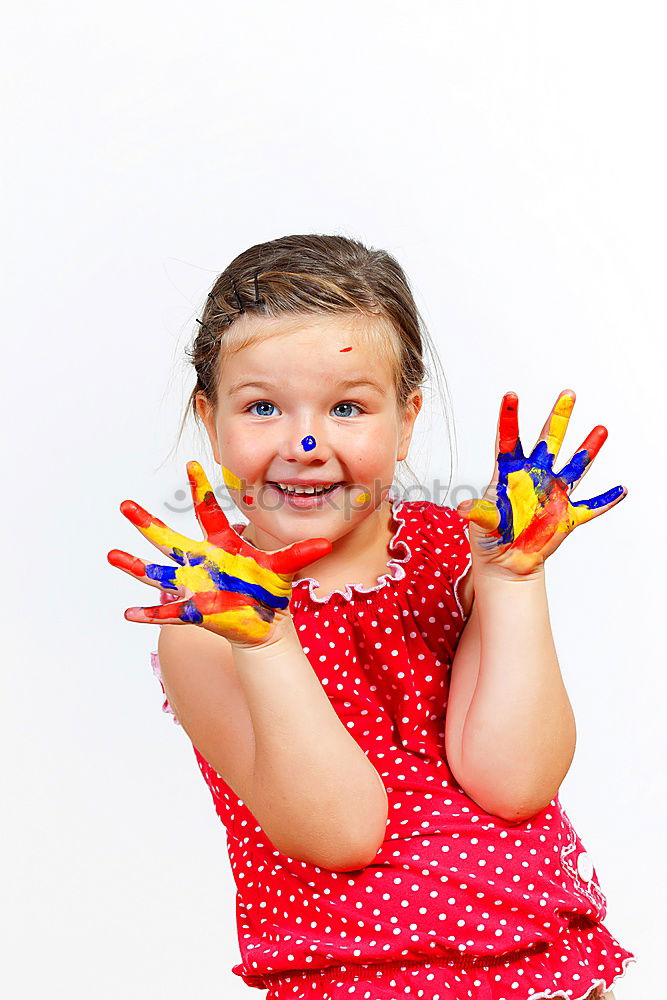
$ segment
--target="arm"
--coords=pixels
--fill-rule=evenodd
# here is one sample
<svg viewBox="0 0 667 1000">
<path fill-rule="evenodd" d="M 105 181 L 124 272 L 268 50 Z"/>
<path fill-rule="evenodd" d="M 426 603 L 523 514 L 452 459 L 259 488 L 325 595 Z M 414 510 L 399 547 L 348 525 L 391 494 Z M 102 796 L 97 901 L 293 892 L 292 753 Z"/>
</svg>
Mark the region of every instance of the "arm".
<svg viewBox="0 0 667 1000">
<path fill-rule="evenodd" d="M 551 632 L 544 576 L 544 562 L 575 528 L 607 512 L 628 494 L 622 485 L 589 499 L 572 501 L 569 496 L 593 462 L 607 436 L 606 428 L 599 424 L 587 436 L 571 459 L 556 473 L 553 465 L 560 451 L 575 400 L 572 389 L 561 392 L 530 455 L 524 453 L 518 429 L 518 396 L 508 391 L 502 400 L 496 437 L 494 475 L 482 499 L 461 503 L 456 511 L 468 519 L 477 614 L 469 617 L 452 665 L 452 689 L 446 727 L 446 748 L 453 774 L 480 805 L 510 821 L 521 821 L 545 808 L 557 792 L 573 758 L 576 739 L 575 719 L 563 682 Z"/>
<path fill-rule="evenodd" d="M 446 747 L 451 770 L 463 788 L 486 810 L 511 822 L 526 819 L 548 805 L 557 792 L 572 762 L 576 739 L 574 715 L 563 682 L 551 632 L 543 567 L 528 578 L 472 569 L 476 599 L 454 655 L 446 728 Z"/>
<path fill-rule="evenodd" d="M 289 856 L 334 870 L 356 870 L 370 863 L 384 839 L 388 812 L 387 794 L 379 774 L 338 717 L 302 649 L 289 610 L 293 574 L 330 552 L 333 545 L 325 538 L 305 539 L 269 553 L 250 546 L 230 526 L 200 465 L 191 461 L 187 467 L 196 515 L 205 537 L 197 542 L 175 531 L 133 501 L 123 501 L 121 510 L 143 535 L 178 566 L 149 563 L 119 549 L 107 554 L 110 564 L 154 587 L 169 591 L 169 600 L 153 607 L 126 609 L 125 618 L 135 622 L 177 626 L 182 639 L 165 637 L 161 644 L 168 695 L 195 746 L 250 809 L 276 847 Z M 184 628 L 194 627 L 210 634 L 194 643 Z M 240 485 L 230 471 L 222 470 Z"/>
<path fill-rule="evenodd" d="M 288 856 L 334 870 L 357 870 L 372 862 L 384 839 L 388 813 L 388 796 L 379 774 L 339 718 L 300 645 L 293 626 L 270 646 L 234 647 L 233 657 L 252 719 L 255 742 L 254 764 L 248 787 L 247 804 L 273 843 Z"/>
</svg>

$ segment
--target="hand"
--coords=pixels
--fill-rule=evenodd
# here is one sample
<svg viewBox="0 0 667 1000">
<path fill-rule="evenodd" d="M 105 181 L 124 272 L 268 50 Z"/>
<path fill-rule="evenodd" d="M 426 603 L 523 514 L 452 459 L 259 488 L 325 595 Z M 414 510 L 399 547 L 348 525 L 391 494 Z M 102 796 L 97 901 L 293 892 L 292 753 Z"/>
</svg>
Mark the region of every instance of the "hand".
<svg viewBox="0 0 667 1000">
<path fill-rule="evenodd" d="M 151 607 L 134 607 L 126 609 L 125 618 L 129 621 L 158 624 L 197 624 L 241 646 L 270 645 L 292 622 L 289 607 L 293 577 L 297 571 L 331 552 L 332 545 L 326 538 L 317 538 L 294 543 L 281 550 L 264 553 L 243 540 L 230 526 L 199 463 L 192 461 L 186 465 L 197 518 L 205 536 L 203 541 L 192 540 L 176 532 L 132 501 L 123 501 L 120 510 L 162 554 L 177 562 L 177 566 L 146 563 L 121 550 L 111 550 L 107 557 L 110 564 L 154 587 L 167 591 L 182 599 Z"/>
<path fill-rule="evenodd" d="M 456 510 L 470 521 L 470 537 L 473 558 L 481 561 L 485 571 L 524 576 L 538 572 L 545 559 L 553 553 L 574 528 L 606 512 L 627 495 L 627 490 L 619 485 L 589 500 L 570 501 L 569 494 L 581 480 L 597 455 L 608 435 L 606 427 L 599 425 L 594 428 L 568 463 L 557 474 L 553 470 L 553 464 L 562 444 L 576 397 L 574 391 L 566 390 L 561 393 L 546 422 L 536 445 L 528 457 L 524 456 L 518 429 L 518 396 L 512 392 L 505 393 L 502 401 L 496 439 L 496 464 L 493 478 L 482 499 L 461 504 Z"/>
</svg>

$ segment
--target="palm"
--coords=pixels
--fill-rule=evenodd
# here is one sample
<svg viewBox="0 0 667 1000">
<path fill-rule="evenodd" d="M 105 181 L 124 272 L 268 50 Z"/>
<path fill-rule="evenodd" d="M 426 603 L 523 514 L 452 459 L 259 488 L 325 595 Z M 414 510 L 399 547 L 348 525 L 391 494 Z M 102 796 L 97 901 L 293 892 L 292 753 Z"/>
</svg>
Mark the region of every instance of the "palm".
<svg viewBox="0 0 667 1000">
<path fill-rule="evenodd" d="M 264 552 L 249 545 L 230 526 L 199 463 L 189 461 L 187 469 L 196 515 L 205 536 L 204 540 L 193 540 L 176 532 L 132 501 L 123 501 L 121 511 L 163 554 L 174 561 L 176 565 L 149 564 L 120 550 L 109 551 L 108 559 L 111 564 L 150 585 L 181 599 L 151 607 L 129 608 L 125 614 L 126 619 L 137 622 L 165 624 L 197 624 L 240 644 L 256 645 L 267 641 L 289 615 L 292 578 L 301 568 L 331 552 L 331 543 L 325 538 L 304 540 L 274 552 Z"/>
<path fill-rule="evenodd" d="M 594 428 L 568 463 L 556 473 L 552 468 L 565 436 L 575 397 L 573 393 L 561 393 L 545 424 L 537 444 L 529 456 L 524 455 L 518 428 L 518 399 L 515 393 L 506 393 L 502 401 L 496 443 L 496 465 L 493 478 L 483 498 L 460 512 L 476 526 L 470 533 L 481 559 L 523 576 L 543 563 L 575 527 L 600 515 L 622 500 L 627 492 L 621 485 L 588 500 L 571 501 L 570 494 L 589 468 L 607 437 L 607 429 L 600 425 Z"/>
</svg>

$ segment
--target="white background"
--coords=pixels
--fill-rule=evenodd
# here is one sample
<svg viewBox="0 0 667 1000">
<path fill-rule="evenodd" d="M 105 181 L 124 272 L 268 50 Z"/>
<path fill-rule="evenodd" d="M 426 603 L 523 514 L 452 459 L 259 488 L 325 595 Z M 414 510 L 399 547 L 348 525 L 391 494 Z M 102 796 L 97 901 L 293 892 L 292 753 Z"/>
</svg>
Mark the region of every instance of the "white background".
<svg viewBox="0 0 667 1000">
<path fill-rule="evenodd" d="M 123 610 L 155 596 L 105 562 L 110 547 L 155 555 L 117 509 L 129 497 L 161 516 L 185 481 L 185 462 L 197 456 L 213 476 L 210 453 L 192 433 L 169 455 L 192 379 L 182 355 L 213 279 L 246 246 L 290 233 L 337 232 L 390 250 L 405 268 L 443 362 L 454 407 L 459 455 L 454 481 L 484 487 L 490 475 L 499 402 L 506 389 L 518 391 L 523 444 L 531 448 L 560 389 L 573 388 L 578 396 L 562 455 L 568 458 L 598 422 L 610 436 L 576 496 L 588 498 L 622 482 L 630 495 L 612 511 L 578 530 L 547 564 L 552 625 L 578 728 L 577 751 L 560 797 L 593 859 L 608 900 L 607 926 L 639 959 L 615 988 L 618 1000 L 642 1000 L 662 989 L 665 800 L 663 443 L 665 304 L 664 20 L 657 4 L 490 2 L 193 3 L 24 3 L 5 16 L 0 38 L 5 150 L 2 158 L 4 315 L 3 652 L 3 993 L 14 998 L 233 998 L 252 995 L 230 969 L 238 961 L 233 890 L 223 832 L 186 735 L 161 713 L 162 693 L 148 662 L 158 632 L 123 621 Z M 424 482 L 449 474 L 443 435 L 426 407 L 419 419 L 429 455 L 411 457 Z M 169 521 L 199 538 L 192 512 Z"/>
</svg>

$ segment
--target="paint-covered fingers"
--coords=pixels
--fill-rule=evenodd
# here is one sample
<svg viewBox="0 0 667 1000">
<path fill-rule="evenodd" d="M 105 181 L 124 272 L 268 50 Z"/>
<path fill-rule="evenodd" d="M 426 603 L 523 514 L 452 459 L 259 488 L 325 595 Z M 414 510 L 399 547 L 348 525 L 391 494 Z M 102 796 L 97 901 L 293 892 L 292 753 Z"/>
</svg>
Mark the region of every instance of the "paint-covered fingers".
<svg viewBox="0 0 667 1000">
<path fill-rule="evenodd" d="M 490 500 L 482 498 L 474 501 L 470 500 L 465 502 L 457 507 L 458 513 L 487 531 L 496 531 L 500 525 L 501 517 L 499 510 L 495 503 Z"/>
<path fill-rule="evenodd" d="M 201 465 L 195 461 L 189 461 L 186 466 L 196 516 L 204 534 L 210 543 L 224 550 L 235 554 L 241 548 L 241 539 L 231 528 L 223 511 L 216 500 L 214 492 Z"/>
<path fill-rule="evenodd" d="M 568 463 L 557 473 L 557 478 L 567 485 L 569 489 L 573 489 L 581 480 L 599 452 L 608 436 L 608 431 L 604 426 L 599 425 L 592 430 Z"/>
<path fill-rule="evenodd" d="M 496 455 L 499 459 L 500 456 L 513 457 L 517 448 L 521 449 L 519 438 L 518 411 L 518 395 L 511 391 L 504 394 L 501 404 L 496 441 Z"/>
<path fill-rule="evenodd" d="M 128 608 L 125 613 L 126 620 L 144 624 L 193 624 L 201 626 L 234 642 L 251 645 L 265 641 L 277 612 L 252 598 L 233 592 L 211 591 L 194 595 L 186 600 L 168 602 L 157 606 Z"/>
<path fill-rule="evenodd" d="M 274 573 L 285 576 L 292 576 L 301 569 L 330 553 L 332 549 L 332 543 L 324 538 L 314 538 L 294 543 L 282 550 L 268 553 L 267 565 Z"/>
<path fill-rule="evenodd" d="M 564 390 L 560 394 L 545 423 L 531 456 L 536 454 L 540 449 L 540 444 L 544 444 L 544 449 L 549 457 L 544 456 L 547 466 L 552 469 L 553 463 L 561 448 L 567 429 L 569 421 L 576 399 L 576 395 L 573 390 Z"/>
<path fill-rule="evenodd" d="M 184 562 L 182 556 L 184 552 L 196 552 L 203 549 L 205 543 L 195 541 L 170 529 L 166 524 L 133 501 L 125 500 L 120 505 L 121 513 L 141 532 L 144 537 L 154 545 L 165 555 L 180 563 Z"/>
<path fill-rule="evenodd" d="M 575 525 L 580 525 L 604 513 L 623 500 L 628 491 L 625 487 L 619 485 L 597 496 L 587 500 L 575 501 L 570 501 L 573 512 Z"/>
<path fill-rule="evenodd" d="M 177 567 L 148 563 L 121 550 L 114 549 L 108 552 L 107 559 L 110 564 L 135 578 L 149 585 L 157 588 L 178 591 L 175 575 Z"/>
<path fill-rule="evenodd" d="M 150 607 L 132 607 L 127 609 L 124 614 L 126 620 L 139 623 L 162 624 L 195 623 L 190 616 L 192 612 L 192 599 L 183 601 L 173 601 Z"/>
</svg>

